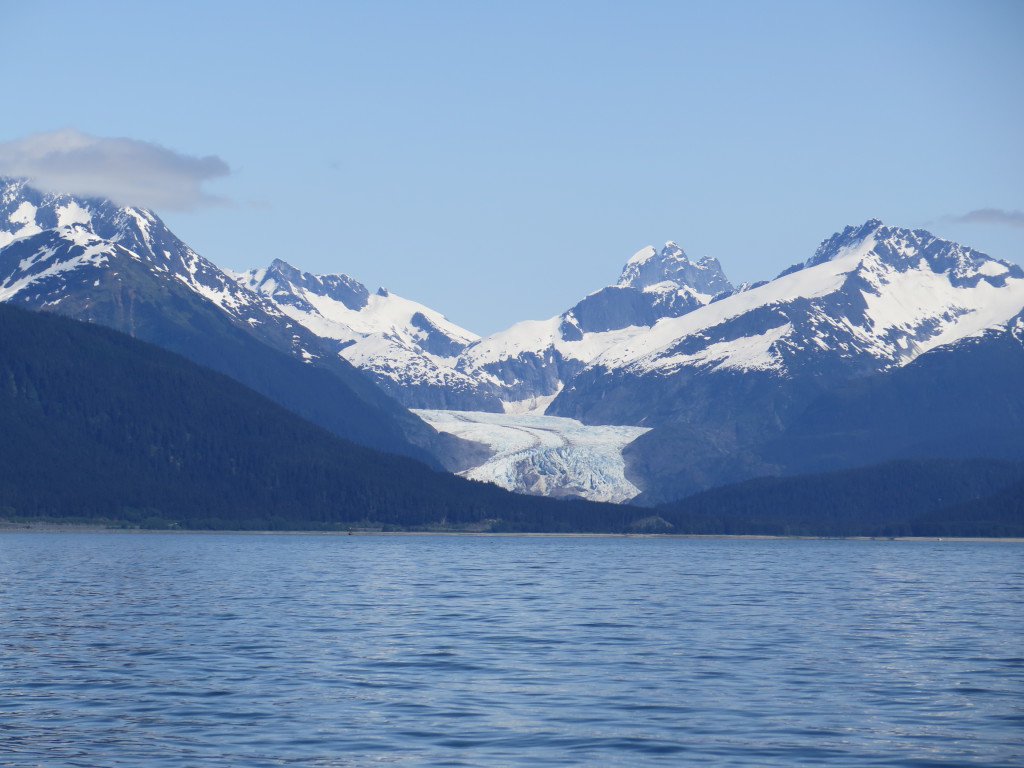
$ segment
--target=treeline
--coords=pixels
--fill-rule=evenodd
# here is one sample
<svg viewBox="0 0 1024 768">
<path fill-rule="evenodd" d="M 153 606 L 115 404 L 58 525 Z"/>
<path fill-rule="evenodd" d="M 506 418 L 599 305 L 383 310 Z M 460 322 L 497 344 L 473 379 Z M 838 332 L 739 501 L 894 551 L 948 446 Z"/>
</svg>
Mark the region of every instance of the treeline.
<svg viewBox="0 0 1024 768">
<path fill-rule="evenodd" d="M 714 489 L 657 507 L 659 513 L 678 533 L 834 536 L 919 536 L 1024 537 L 1024 463 L 981 459 L 961 460 L 931 459 L 893 461 L 868 467 L 789 477 L 765 477 Z"/>
<path fill-rule="evenodd" d="M 416 461 L 351 444 L 304 420 L 230 379 L 164 350 L 101 327 L 0 304 L 0 517 L 12 520 L 71 520 L 160 528 L 277 530 L 361 527 L 555 531 L 624 531 L 648 513 L 631 507 L 526 497 L 436 471 Z"/>
</svg>

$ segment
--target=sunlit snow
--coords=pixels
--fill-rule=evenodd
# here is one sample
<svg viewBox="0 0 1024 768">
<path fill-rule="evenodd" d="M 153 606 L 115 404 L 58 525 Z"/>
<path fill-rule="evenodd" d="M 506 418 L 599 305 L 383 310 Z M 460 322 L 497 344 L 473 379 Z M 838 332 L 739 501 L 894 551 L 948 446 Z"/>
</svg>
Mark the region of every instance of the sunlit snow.
<svg viewBox="0 0 1024 768">
<path fill-rule="evenodd" d="M 59 227 L 68 227 L 78 224 L 88 225 L 91 221 L 91 215 L 88 210 L 79 205 L 76 201 L 72 200 L 66 204 L 56 208 L 57 219 Z"/>
</svg>

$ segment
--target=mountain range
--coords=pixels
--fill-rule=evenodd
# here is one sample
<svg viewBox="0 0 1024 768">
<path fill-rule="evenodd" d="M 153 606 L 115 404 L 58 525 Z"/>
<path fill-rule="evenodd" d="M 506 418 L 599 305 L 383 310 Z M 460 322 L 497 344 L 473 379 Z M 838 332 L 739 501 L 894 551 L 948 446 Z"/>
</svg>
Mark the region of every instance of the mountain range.
<svg viewBox="0 0 1024 768">
<path fill-rule="evenodd" d="M 750 478 L 826 472 L 903 459 L 1022 461 L 1024 451 L 1024 269 L 930 234 L 869 221 L 828 236 L 814 254 L 763 284 L 733 286 L 713 258 L 691 260 L 677 243 L 645 248 L 628 258 L 618 279 L 549 320 L 527 321 L 483 338 L 450 322 L 442 313 L 382 289 L 372 291 L 348 275 L 313 275 L 278 259 L 265 268 L 230 274 L 187 248 L 151 211 L 34 190 L 22 180 L 0 181 L 0 300 L 121 329 L 223 372 L 341 437 L 526 492 L 659 504 Z M 528 420 L 529 441 L 508 440 Z"/>
</svg>

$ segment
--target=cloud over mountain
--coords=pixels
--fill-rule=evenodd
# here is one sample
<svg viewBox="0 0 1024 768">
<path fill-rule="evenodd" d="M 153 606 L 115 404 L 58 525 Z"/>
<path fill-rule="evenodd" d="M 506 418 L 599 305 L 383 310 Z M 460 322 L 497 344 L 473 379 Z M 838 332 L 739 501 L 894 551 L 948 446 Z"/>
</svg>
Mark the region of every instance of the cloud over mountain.
<svg viewBox="0 0 1024 768">
<path fill-rule="evenodd" d="M 948 217 L 949 221 L 968 223 L 984 223 L 1008 226 L 1019 228 L 1024 228 L 1024 211 L 1017 210 L 1009 211 L 993 208 L 983 208 L 961 215 Z"/>
<path fill-rule="evenodd" d="M 204 206 L 224 204 L 226 200 L 203 191 L 204 182 L 230 174 L 229 166 L 218 156 L 196 157 L 182 154 L 153 143 L 127 138 L 100 138 L 70 127 L 62 130 L 38 133 L 8 142 L 0 142 L 0 175 L 27 178 L 34 186 L 49 191 L 58 191 L 85 196 L 105 197 L 125 205 L 134 205 L 163 210 L 189 210 Z"/>
</svg>

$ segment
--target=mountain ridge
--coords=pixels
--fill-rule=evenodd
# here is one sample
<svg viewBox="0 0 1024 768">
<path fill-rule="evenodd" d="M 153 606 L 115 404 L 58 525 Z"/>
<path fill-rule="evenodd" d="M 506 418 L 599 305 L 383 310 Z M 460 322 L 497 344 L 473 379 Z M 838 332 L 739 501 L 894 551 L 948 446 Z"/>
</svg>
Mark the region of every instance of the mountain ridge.
<svg viewBox="0 0 1024 768">
<path fill-rule="evenodd" d="M 322 424 L 339 415 L 325 388 L 312 387 L 314 410 L 288 389 L 294 370 L 267 383 L 262 361 L 270 352 L 290 356 L 295 366 L 339 377 L 357 397 L 334 426 L 344 437 L 366 402 L 383 412 L 388 450 L 440 457 L 447 469 L 469 472 L 482 467 L 492 451 L 437 432 L 383 395 L 420 410 L 564 417 L 595 427 L 630 426 L 644 433 L 620 449 L 625 462 L 625 479 L 585 480 L 590 470 L 570 446 L 508 454 L 484 472 L 545 492 L 569 493 L 578 488 L 638 489 L 643 503 L 652 504 L 761 474 L 811 472 L 828 455 L 837 469 L 874 458 L 899 445 L 895 459 L 926 449 L 880 428 L 856 428 L 886 421 L 932 435 L 932 446 L 961 443 L 1013 457 L 1018 449 L 1013 436 L 971 435 L 948 402 L 944 429 L 925 424 L 904 381 L 926 390 L 977 392 L 979 422 L 1017 425 L 1017 324 L 1024 305 L 1024 269 L 922 231 L 889 226 L 874 218 L 826 237 L 813 254 L 765 282 L 734 287 L 711 256 L 693 262 L 676 242 L 642 249 L 627 259 L 617 280 L 588 294 L 566 311 L 547 320 L 525 321 L 481 339 L 435 310 L 382 289 L 373 292 L 347 274 L 314 275 L 277 258 L 266 268 L 228 274 L 188 249 L 150 212 L 28 191 L 24 184 L 8 182 L 0 199 L 0 299 L 105 323 L 170 346 L 214 367 L 230 365 L 235 375 Z M 956 371 L 968 358 L 1009 379 L 1010 386 L 973 391 Z M 360 436 L 363 443 L 381 445 L 370 417 Z M 854 415 L 841 424 L 827 412 L 851 408 Z M 615 457 L 597 452 L 593 461 L 611 467 Z M 923 380 L 917 370 L 939 371 L 936 382 Z M 560 473 L 558 480 L 537 476 L 537 467 Z M 504 438 L 488 436 L 484 444 L 514 445 Z M 871 413 L 872 398 L 886 404 L 884 413 Z M 863 390 L 844 406 L 835 397 Z M 560 431 L 531 421 L 530 429 Z M 469 415 L 481 425 L 498 421 Z M 972 354 L 970 339 L 984 349 Z"/>
<path fill-rule="evenodd" d="M 153 212 L 116 206 L 109 201 L 38 192 L 23 182 L 3 181 L 0 199 L 0 301 L 51 311 L 113 327 L 182 354 L 233 377 L 343 437 L 371 446 L 407 455 L 440 466 L 436 455 L 453 457 L 466 448 L 460 442 L 437 433 L 385 395 L 319 337 L 291 321 L 272 303 L 248 290 L 182 243 Z"/>
</svg>

